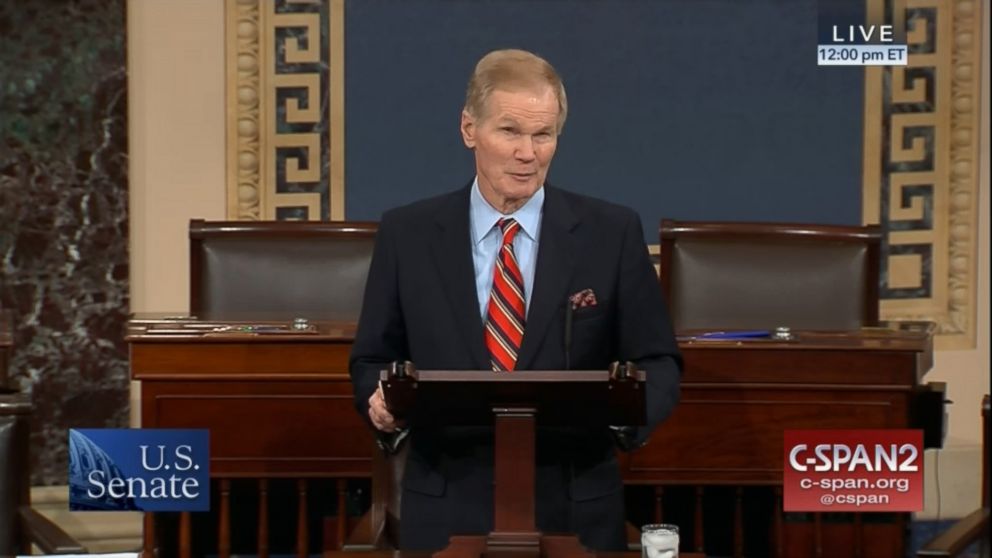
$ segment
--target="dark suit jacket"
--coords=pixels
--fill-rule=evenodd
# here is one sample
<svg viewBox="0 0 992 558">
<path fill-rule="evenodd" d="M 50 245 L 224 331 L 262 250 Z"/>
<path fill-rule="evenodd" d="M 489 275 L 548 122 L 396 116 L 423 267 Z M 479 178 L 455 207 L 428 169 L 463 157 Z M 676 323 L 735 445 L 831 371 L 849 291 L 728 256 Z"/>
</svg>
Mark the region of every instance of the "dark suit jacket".
<svg viewBox="0 0 992 558">
<path fill-rule="evenodd" d="M 627 208 L 546 186 L 535 279 L 516 369 L 564 370 L 564 324 L 569 295 L 590 288 L 594 291 L 598 305 L 574 310 L 570 355 L 571 369 L 606 369 L 611 361 L 634 361 L 647 375 L 648 425 L 637 432 L 642 440 L 671 412 L 678 399 L 681 361 L 656 275 L 649 260 L 638 215 Z M 393 361 L 411 360 L 418 369 L 490 369 L 477 296 L 470 242 L 469 217 L 470 188 L 463 189 L 387 212 L 381 220 L 351 360 L 351 374 L 359 414 L 368 418 L 368 400 L 376 388 L 380 370 Z M 429 428 L 412 425 L 403 487 L 399 545 L 405 549 L 443 549 L 450 534 L 486 534 L 492 529 L 492 429 L 457 427 Z M 605 428 L 581 430 L 539 429 L 537 440 L 537 527 L 544 532 L 576 532 L 585 545 L 594 549 L 625 549 L 622 486 L 611 433 Z"/>
</svg>

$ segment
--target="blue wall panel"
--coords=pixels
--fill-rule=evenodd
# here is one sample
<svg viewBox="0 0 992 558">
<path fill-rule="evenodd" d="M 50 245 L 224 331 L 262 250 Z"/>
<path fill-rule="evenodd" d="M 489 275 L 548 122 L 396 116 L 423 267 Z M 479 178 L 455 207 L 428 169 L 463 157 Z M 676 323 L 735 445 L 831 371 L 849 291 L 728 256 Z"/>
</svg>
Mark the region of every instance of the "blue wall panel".
<svg viewBox="0 0 992 558">
<path fill-rule="evenodd" d="M 817 8 L 815 0 L 529 0 L 351 0 L 346 3 L 346 218 L 377 220 L 385 209 L 463 185 L 474 175 L 473 159 L 461 143 L 458 126 L 466 81 L 477 59 L 493 48 L 522 47 L 546 57 L 561 72 L 569 96 L 570 114 L 549 178 L 553 184 L 638 208 L 644 222 L 646 239 L 656 243 L 658 218 L 790 221 L 853 224 L 860 223 L 863 72 L 860 68 L 819 68 L 815 58 Z M 860 8 L 861 0 L 835 0 Z"/>
</svg>

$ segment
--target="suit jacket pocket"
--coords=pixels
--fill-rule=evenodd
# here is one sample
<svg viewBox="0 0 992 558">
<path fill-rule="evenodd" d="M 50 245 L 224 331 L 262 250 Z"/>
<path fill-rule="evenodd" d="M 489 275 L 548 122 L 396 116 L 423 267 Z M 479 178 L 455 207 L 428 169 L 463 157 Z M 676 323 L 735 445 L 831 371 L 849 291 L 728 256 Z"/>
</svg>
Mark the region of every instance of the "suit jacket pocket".
<svg viewBox="0 0 992 558">
<path fill-rule="evenodd" d="M 573 501 L 585 501 L 602 497 L 622 489 L 622 482 L 617 461 L 613 454 L 607 459 L 596 463 L 588 467 L 583 468 L 577 465 L 573 471 L 572 481 L 570 485 L 570 496 Z"/>
<path fill-rule="evenodd" d="M 606 313 L 607 308 L 605 304 L 604 304 L 593 307 L 575 308 L 573 311 L 572 317 L 573 323 L 579 322 L 583 322 L 588 320 L 592 320 L 603 317 Z"/>
</svg>

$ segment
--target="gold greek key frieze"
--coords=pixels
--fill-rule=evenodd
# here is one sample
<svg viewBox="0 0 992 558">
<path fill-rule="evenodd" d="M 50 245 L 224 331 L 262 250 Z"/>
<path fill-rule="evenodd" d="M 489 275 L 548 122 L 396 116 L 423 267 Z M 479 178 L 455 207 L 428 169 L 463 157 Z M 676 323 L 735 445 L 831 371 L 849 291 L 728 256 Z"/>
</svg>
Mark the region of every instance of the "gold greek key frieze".
<svg viewBox="0 0 992 558">
<path fill-rule="evenodd" d="M 273 34 L 271 42 L 276 43 L 274 35 L 277 28 L 302 28 L 306 30 L 302 36 L 307 41 L 302 41 L 298 38 L 290 37 L 286 38 L 283 45 L 285 61 L 289 64 L 294 64 L 320 62 L 320 13 L 294 14 L 286 14 L 272 13 L 272 25 L 266 29 Z"/>
<path fill-rule="evenodd" d="M 228 113 L 227 171 L 228 219 L 344 219 L 343 124 L 343 0 L 226 0 Z M 329 10 L 322 11 L 324 1 L 329 1 Z"/>
<path fill-rule="evenodd" d="M 977 109 L 979 86 L 976 68 L 980 67 L 981 0 L 895 0 L 888 3 L 891 13 L 886 13 L 886 0 L 866 0 L 869 14 L 882 14 L 895 25 L 907 21 L 908 63 L 906 67 L 866 68 L 865 96 L 863 222 L 881 224 L 885 233 L 882 264 L 883 276 L 881 312 L 883 319 L 923 319 L 938 322 L 938 348 L 972 348 L 975 342 L 978 157 L 977 131 L 979 124 Z"/>
</svg>

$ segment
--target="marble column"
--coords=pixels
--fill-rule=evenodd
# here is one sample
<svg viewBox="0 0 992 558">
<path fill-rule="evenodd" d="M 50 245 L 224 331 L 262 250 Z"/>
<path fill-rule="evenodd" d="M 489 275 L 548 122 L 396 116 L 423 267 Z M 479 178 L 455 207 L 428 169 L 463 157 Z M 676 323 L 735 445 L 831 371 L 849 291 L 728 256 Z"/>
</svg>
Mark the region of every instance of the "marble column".
<svg viewBox="0 0 992 558">
<path fill-rule="evenodd" d="M 67 429 L 74 427 L 124 427 L 128 420 L 128 367 L 123 332 L 128 311 L 127 110 L 124 0 L 53 0 L 41 3 L 0 0 L 0 306 L 11 311 L 14 318 L 13 356 L 9 365 L 12 385 L 32 394 L 35 410 L 32 432 L 32 480 L 34 484 L 65 484 L 67 470 Z"/>
</svg>

